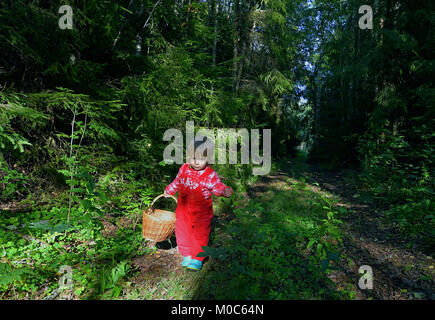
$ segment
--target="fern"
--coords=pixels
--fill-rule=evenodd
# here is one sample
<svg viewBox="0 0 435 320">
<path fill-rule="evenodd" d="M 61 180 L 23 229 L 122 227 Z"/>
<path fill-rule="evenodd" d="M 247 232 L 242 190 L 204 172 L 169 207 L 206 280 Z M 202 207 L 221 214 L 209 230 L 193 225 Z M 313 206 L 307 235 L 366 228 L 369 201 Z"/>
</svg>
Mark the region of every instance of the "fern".
<svg viewBox="0 0 435 320">
<path fill-rule="evenodd" d="M 24 274 L 29 274 L 33 272 L 28 268 L 19 268 L 21 269 L 13 268 L 11 265 L 7 263 L 1 263 L 0 261 L 0 287 L 6 287 L 13 283 L 17 281 L 17 282 L 21 281 Z"/>
</svg>

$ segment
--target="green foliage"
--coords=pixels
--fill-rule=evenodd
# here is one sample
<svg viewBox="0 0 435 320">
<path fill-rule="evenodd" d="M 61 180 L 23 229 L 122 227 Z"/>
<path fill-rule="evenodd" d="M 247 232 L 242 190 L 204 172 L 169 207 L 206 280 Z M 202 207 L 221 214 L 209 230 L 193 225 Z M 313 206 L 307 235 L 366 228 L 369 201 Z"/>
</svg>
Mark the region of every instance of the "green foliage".
<svg viewBox="0 0 435 320">
<path fill-rule="evenodd" d="M 24 184 L 28 178 L 26 176 L 14 169 L 10 170 L 7 168 L 0 168 L 0 178 L 1 194 L 0 199 L 5 200 L 9 200 L 13 198 L 17 191 L 21 191 L 25 190 Z"/>
<path fill-rule="evenodd" d="M 22 135 L 22 133 L 14 129 L 12 125 L 15 121 L 24 121 L 32 124 L 32 125 L 44 123 L 47 118 L 47 116 L 40 112 L 30 107 L 26 107 L 26 96 L 22 94 L 0 91 L 0 162 L 3 153 L 8 151 L 19 150 L 21 153 L 24 152 L 24 146 L 32 144 Z"/>
<path fill-rule="evenodd" d="M 315 32 L 319 38 L 307 44 L 307 50 L 311 52 L 309 60 L 312 66 L 306 69 L 308 77 L 305 81 L 308 99 L 313 108 L 310 137 L 312 149 L 310 153 L 311 160 L 320 160 L 335 168 L 352 165 L 361 165 L 362 171 L 359 180 L 365 199 L 373 198 L 375 204 L 382 208 L 388 208 L 391 221 L 399 224 L 402 231 L 412 237 L 416 236 L 414 225 L 429 231 L 433 222 L 422 213 L 423 200 L 433 197 L 433 174 L 434 118 L 433 59 L 433 41 L 434 19 L 430 17 L 435 8 L 430 2 L 404 2 L 396 6 L 388 1 L 368 2 L 374 10 L 373 30 L 367 32 L 357 27 L 359 17 L 356 13 L 361 4 L 357 1 L 348 1 L 339 5 L 330 6 L 330 1 L 316 1 L 316 7 L 308 14 L 316 18 L 313 23 L 303 22 L 309 33 Z M 433 242 L 427 231 L 420 237 L 425 241 Z M 407 211 L 411 202 L 415 203 L 416 214 Z M 377 23 L 381 18 L 382 24 Z"/>
<path fill-rule="evenodd" d="M 397 129 L 397 134 L 391 135 L 385 134 L 386 130 L 379 130 L 374 134 L 365 137 L 365 142 L 360 144 L 360 153 L 364 155 L 363 162 L 363 172 L 360 178 L 361 186 L 366 193 L 373 194 L 379 205 L 390 205 L 387 215 L 392 223 L 397 223 L 401 231 L 416 239 L 420 238 L 429 245 L 434 242 L 432 232 L 434 225 L 433 216 L 434 210 L 432 200 L 434 193 L 434 185 L 432 177 L 433 167 L 433 157 L 434 149 L 431 141 L 434 136 L 424 124 L 421 129 L 403 130 Z M 416 145 L 413 139 L 423 140 L 423 144 Z"/>
<path fill-rule="evenodd" d="M 117 298 L 122 291 L 122 287 L 118 286 L 121 279 L 127 274 L 129 267 L 126 261 L 123 261 L 111 269 L 107 270 L 104 268 L 100 276 L 99 283 L 100 287 L 99 288 L 99 293 L 103 293 L 108 290 L 109 290 L 108 294 L 102 296 L 102 298 Z"/>
<path fill-rule="evenodd" d="M 1 280 L 0 293 L 3 298 L 12 294 L 12 284 L 16 293 L 20 296 L 28 293 L 34 295 L 37 289 L 48 284 L 43 295 L 47 296 L 56 289 L 58 284 L 57 275 L 62 265 L 72 266 L 73 271 L 73 289 L 76 295 L 83 298 L 92 297 L 116 298 L 120 293 L 120 284 L 123 278 L 132 273 L 126 260 L 137 255 L 142 242 L 142 235 L 138 229 L 135 233 L 129 228 L 120 227 L 117 237 L 103 237 L 101 224 L 96 219 L 87 224 L 83 208 L 74 208 L 71 213 L 71 220 L 69 225 L 64 224 L 69 208 L 59 208 L 53 208 L 49 211 L 34 211 L 30 213 L 18 215 L 3 212 L 0 216 L 0 225 L 5 227 L 0 228 L 0 241 L 3 253 L 0 268 Z M 67 235 L 63 232 L 67 227 L 69 231 Z M 39 300 L 42 296 L 33 296 Z M 3 264 L 4 258 L 8 262 Z M 10 264 L 14 265 L 13 269 Z"/>
<path fill-rule="evenodd" d="M 14 268 L 10 265 L 7 263 L 1 263 L 0 261 L 0 288 L 7 288 L 9 285 L 22 280 L 23 275 L 32 273 L 32 271 L 28 268 Z"/>
<path fill-rule="evenodd" d="M 216 238 L 217 244 L 212 247 L 204 247 L 205 255 L 209 255 L 219 261 L 217 269 L 205 276 L 207 285 L 198 289 L 202 298 L 213 299 L 290 299 L 337 298 L 343 293 L 334 292 L 334 285 L 327 280 L 326 273 L 335 268 L 334 261 L 339 260 L 338 250 L 341 243 L 341 232 L 338 227 L 340 220 L 336 219 L 335 200 L 310 192 L 304 185 L 292 190 L 275 192 L 261 199 L 255 199 L 244 205 L 236 201 L 234 213 L 235 217 L 226 225 L 217 225 L 225 235 Z"/>
<path fill-rule="evenodd" d="M 13 202 L 26 197 L 35 208 L 30 214 L 0 215 L 0 243 L 5 244 L 7 263 L 0 266 L 8 276 L 0 288 L 9 298 L 16 289 L 21 297 L 50 282 L 47 292 L 54 292 L 60 265 L 68 264 L 74 268 L 75 294 L 81 298 L 118 298 L 122 293 L 122 279 L 132 272 L 127 263 L 136 253 L 142 238 L 137 228 L 142 210 L 170 181 L 176 172 L 175 166 L 160 165 L 164 148 L 163 133 L 171 127 L 185 133 L 185 121 L 193 120 L 198 128 L 272 128 L 273 169 L 280 160 L 296 155 L 290 170 L 299 180 L 285 191 L 252 200 L 246 208 L 230 199 L 218 199 L 218 203 L 224 211 L 237 217 L 226 229 L 229 238 L 216 248 L 208 248 L 210 254 L 223 262 L 222 269 L 210 283 L 219 298 L 233 291 L 240 298 L 335 298 L 339 296 L 324 277 L 334 266 L 342 240 L 339 209 L 331 198 L 314 196 L 302 174 L 306 169 L 305 154 L 296 152 L 296 147 L 309 152 L 310 159 L 325 161 L 327 167 L 362 166 L 362 172 L 351 184 L 361 192 L 361 199 L 385 210 L 387 218 L 405 234 L 433 246 L 434 214 L 434 107 L 434 4 L 429 1 L 406 1 L 397 5 L 385 0 L 367 2 L 375 8 L 374 30 L 368 31 L 357 28 L 359 1 L 285 1 L 281 0 L 220 2 L 219 10 L 215 12 L 216 1 L 161 1 L 157 3 L 149 1 L 74 1 L 74 29 L 62 30 L 57 26 L 59 1 L 2 1 L 0 18 L 0 201 Z M 218 174 L 240 195 L 258 178 L 252 175 L 252 165 L 215 165 Z M 116 237 L 102 238 L 102 222 L 122 217 L 132 219 L 131 228 L 121 228 Z M 219 286 L 230 275 L 233 280 L 223 291 Z M 38 274 L 26 273 L 29 269 L 38 270 Z"/>
</svg>

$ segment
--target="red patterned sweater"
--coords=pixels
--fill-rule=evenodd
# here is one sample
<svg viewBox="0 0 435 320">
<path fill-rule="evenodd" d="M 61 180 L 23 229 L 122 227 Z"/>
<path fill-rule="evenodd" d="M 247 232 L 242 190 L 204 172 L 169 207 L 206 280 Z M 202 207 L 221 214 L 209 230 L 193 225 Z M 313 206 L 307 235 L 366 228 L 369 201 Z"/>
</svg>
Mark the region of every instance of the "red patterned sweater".
<svg viewBox="0 0 435 320">
<path fill-rule="evenodd" d="M 180 185 L 183 185 L 191 190 L 198 189 L 196 188 L 200 187 L 205 200 L 206 199 L 210 198 L 212 193 L 217 196 L 223 196 L 225 189 L 229 188 L 232 191 L 231 187 L 227 186 L 221 182 L 220 178 L 217 174 L 211 167 L 207 166 L 202 170 L 195 170 L 191 168 L 187 162 L 181 166 L 177 175 L 173 182 L 166 187 L 165 190 L 166 193 L 173 195 L 179 190 Z"/>
</svg>

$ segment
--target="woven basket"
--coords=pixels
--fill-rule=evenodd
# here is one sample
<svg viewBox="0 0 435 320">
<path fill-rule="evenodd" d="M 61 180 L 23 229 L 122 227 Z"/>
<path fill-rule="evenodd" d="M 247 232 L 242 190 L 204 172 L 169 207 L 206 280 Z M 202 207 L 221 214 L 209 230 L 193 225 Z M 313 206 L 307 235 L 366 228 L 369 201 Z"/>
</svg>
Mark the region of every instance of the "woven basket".
<svg viewBox="0 0 435 320">
<path fill-rule="evenodd" d="M 147 240 L 155 241 L 157 242 L 164 241 L 169 239 L 173 233 L 175 229 L 175 224 L 176 216 L 175 212 L 153 208 L 154 202 L 165 195 L 161 194 L 154 199 L 151 204 L 149 208 L 143 211 L 143 237 Z M 173 196 L 170 197 L 177 203 L 177 199 Z"/>
</svg>

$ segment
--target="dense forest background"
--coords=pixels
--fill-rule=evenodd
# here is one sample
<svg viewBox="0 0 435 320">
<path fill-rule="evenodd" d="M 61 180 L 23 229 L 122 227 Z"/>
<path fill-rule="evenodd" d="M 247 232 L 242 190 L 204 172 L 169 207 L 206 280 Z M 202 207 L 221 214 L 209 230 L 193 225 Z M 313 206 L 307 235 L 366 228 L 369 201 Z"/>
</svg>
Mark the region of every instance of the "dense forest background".
<svg viewBox="0 0 435 320">
<path fill-rule="evenodd" d="M 8 296 L 26 276 L 24 271 L 6 260 L 14 255 L 15 241 L 26 241 L 5 227 L 20 224 L 22 220 L 4 208 L 11 204 L 26 213 L 32 232 L 56 231 L 67 239 L 66 232 L 84 218 L 87 226 L 81 229 L 90 240 L 101 226 L 100 218 L 105 215 L 136 216 L 173 178 L 179 167 L 162 163 L 163 150 L 167 144 L 162 138 L 166 129 L 175 128 L 185 132 L 185 121 L 194 120 L 196 128 L 272 128 L 272 159 L 275 167 L 301 153 L 307 154 L 309 163 L 318 163 L 329 169 L 351 169 L 358 185 L 359 195 L 381 210 L 406 238 L 433 249 L 435 234 L 434 174 L 435 70 L 435 2 L 427 0 L 394 1 L 390 0 L 344 1 L 322 0 L 200 0 L 46 1 L 0 0 L 0 200 L 3 205 L 0 239 L 5 253 L 2 268 L 16 277 L 0 283 Z M 253 179 L 251 165 L 215 165 L 225 183 L 241 193 Z M 124 242 L 105 250 L 121 273 L 126 264 L 118 263 L 138 248 L 140 233 L 134 228 Z M 373 29 L 360 30 L 358 10 L 363 4 L 373 7 Z M 22 292 L 35 292 L 54 271 L 41 267 L 41 277 L 21 285 Z M 58 24 L 64 13 L 57 12 L 64 3 L 73 8 L 73 29 L 61 29 Z M 223 209 L 231 210 L 233 200 L 222 200 Z M 134 243 L 127 252 L 120 247 Z"/>
</svg>

